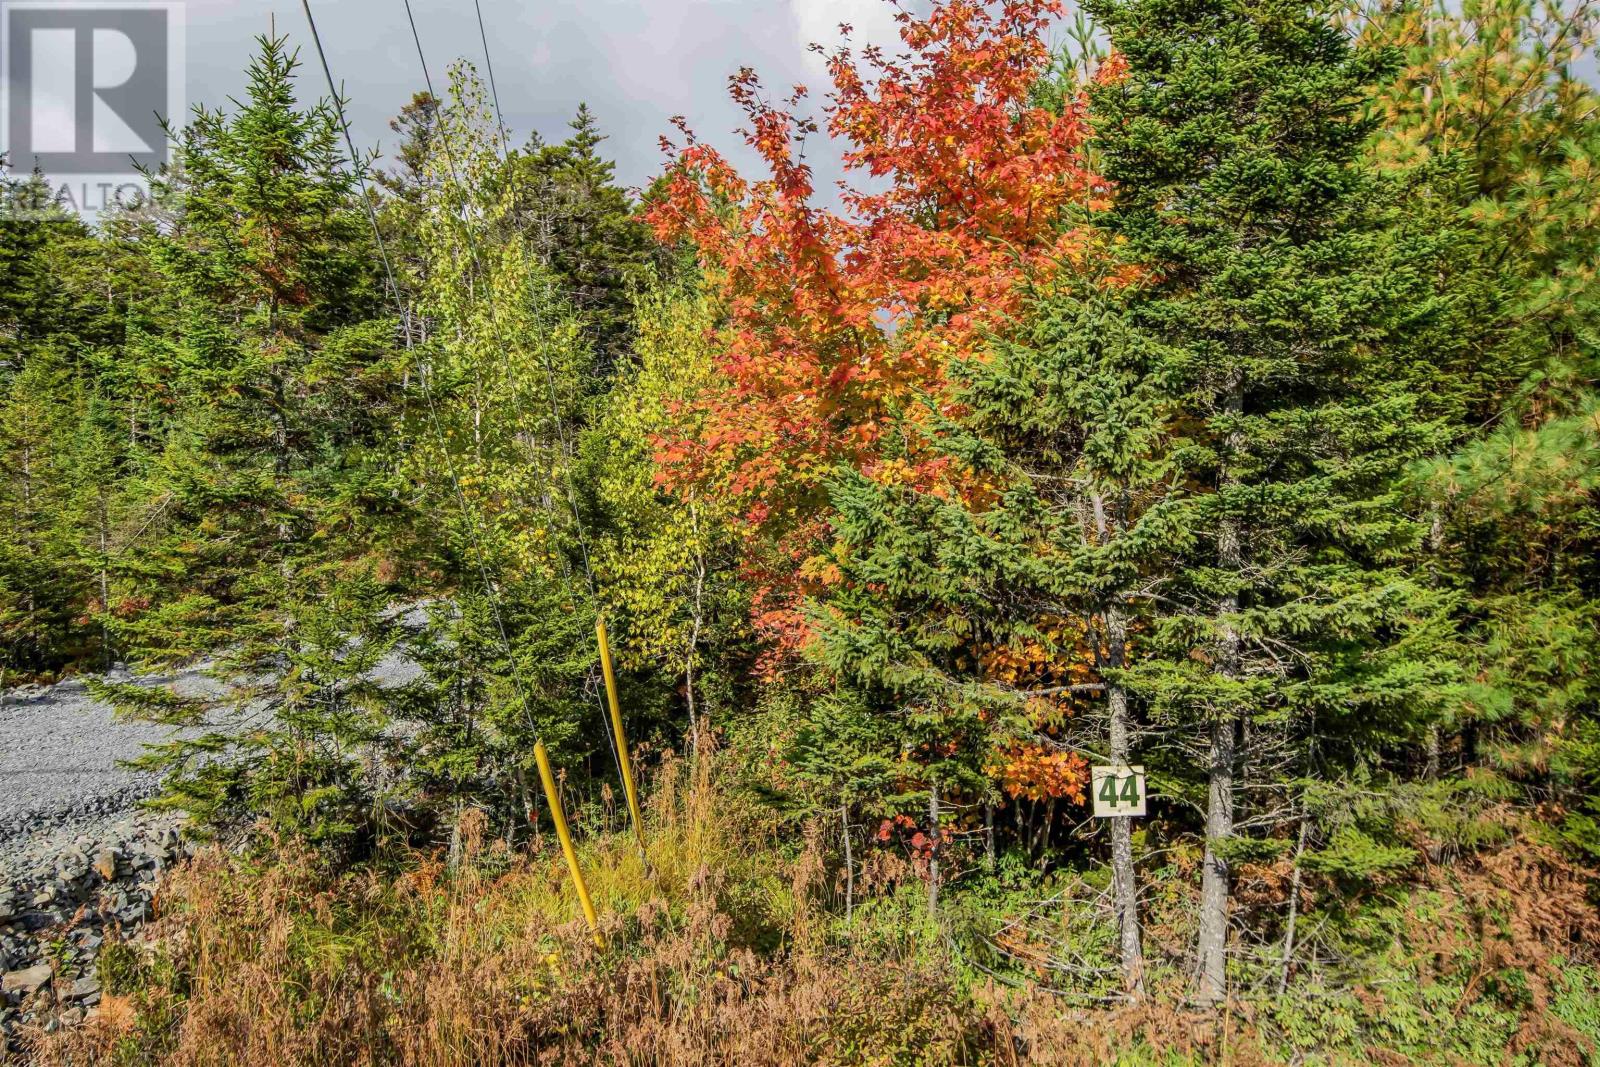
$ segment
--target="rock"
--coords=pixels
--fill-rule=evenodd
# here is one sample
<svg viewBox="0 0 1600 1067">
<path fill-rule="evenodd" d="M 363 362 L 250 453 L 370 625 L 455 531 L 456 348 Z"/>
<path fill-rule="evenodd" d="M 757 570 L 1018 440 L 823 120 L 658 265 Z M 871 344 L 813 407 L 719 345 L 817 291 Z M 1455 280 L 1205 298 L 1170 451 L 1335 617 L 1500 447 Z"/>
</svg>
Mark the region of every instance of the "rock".
<svg viewBox="0 0 1600 1067">
<path fill-rule="evenodd" d="M 57 859 L 56 866 L 57 877 L 66 882 L 77 882 L 86 877 L 90 869 L 90 858 L 77 849 L 72 849 Z"/>
<path fill-rule="evenodd" d="M 0 992 L 31 995 L 50 982 L 52 975 L 51 967 L 47 964 L 40 964 L 26 969 L 8 972 L 0 980 Z"/>
<path fill-rule="evenodd" d="M 75 1026 L 80 1024 L 84 1020 L 85 1012 L 83 1008 L 79 1007 L 75 1007 L 62 1012 L 59 1017 L 60 1023 L 64 1026 Z"/>
<path fill-rule="evenodd" d="M 116 856 L 112 851 L 104 849 L 95 854 L 93 861 L 93 868 L 103 881 L 110 882 L 116 878 Z"/>
<path fill-rule="evenodd" d="M 71 1001 L 83 1001 L 92 998 L 97 998 L 101 990 L 100 982 L 96 978 L 87 976 L 77 979 L 63 999 Z"/>
</svg>

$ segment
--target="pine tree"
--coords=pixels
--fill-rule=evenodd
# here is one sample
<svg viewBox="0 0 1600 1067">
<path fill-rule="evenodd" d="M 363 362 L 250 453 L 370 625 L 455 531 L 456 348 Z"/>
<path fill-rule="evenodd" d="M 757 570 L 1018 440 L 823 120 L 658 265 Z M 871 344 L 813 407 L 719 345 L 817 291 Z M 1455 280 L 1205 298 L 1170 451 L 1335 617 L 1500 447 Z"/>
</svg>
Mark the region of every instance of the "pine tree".
<svg viewBox="0 0 1600 1067">
<path fill-rule="evenodd" d="M 1420 489 L 1432 516 L 1426 565 L 1439 583 L 1461 593 L 1459 654 L 1474 684 L 1466 703 L 1429 738 L 1422 770 L 1430 778 L 1496 753 L 1496 771 L 1558 802 L 1568 840 L 1600 853 L 1595 686 L 1582 665 L 1600 651 L 1595 495 L 1600 481 L 1600 317 L 1600 286 L 1593 265 L 1600 254 L 1600 222 L 1594 178 L 1600 149 L 1600 98 L 1579 72 L 1600 24 L 1594 5 L 1543 5 L 1520 0 L 1483 0 L 1463 5 L 1424 5 L 1372 12 L 1363 32 L 1403 43 L 1409 60 L 1399 79 L 1378 97 L 1385 124 L 1369 149 L 1374 159 L 1406 176 L 1411 226 L 1452 236 L 1432 256 L 1431 274 L 1449 312 L 1417 340 L 1418 391 L 1442 426 L 1440 456 L 1419 470 Z"/>
<path fill-rule="evenodd" d="M 614 181 L 615 165 L 598 151 L 606 139 L 587 105 L 582 103 L 569 125 L 573 132 L 563 143 L 543 143 L 535 136 L 511 164 L 517 225 L 528 235 L 544 264 L 559 281 L 562 294 L 582 318 L 597 355 L 597 374 L 605 375 L 620 362 L 631 339 L 632 292 L 652 258 L 649 231 L 635 215 L 631 196 Z"/>
</svg>

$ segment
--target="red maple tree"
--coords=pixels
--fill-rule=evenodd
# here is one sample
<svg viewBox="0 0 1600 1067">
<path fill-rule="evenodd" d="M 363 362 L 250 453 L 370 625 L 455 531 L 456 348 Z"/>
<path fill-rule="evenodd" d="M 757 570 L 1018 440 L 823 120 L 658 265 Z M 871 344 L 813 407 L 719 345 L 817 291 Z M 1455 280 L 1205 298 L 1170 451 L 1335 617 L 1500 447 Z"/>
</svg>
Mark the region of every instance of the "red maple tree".
<svg viewBox="0 0 1600 1067">
<path fill-rule="evenodd" d="M 1046 277 L 1066 260 L 1072 236 L 1061 224 L 1062 208 L 1103 195 L 1080 151 L 1087 132 L 1080 100 L 1057 112 L 1033 104 L 1030 95 L 1051 61 L 1044 34 L 1060 12 L 1058 0 L 939 0 L 923 19 L 895 8 L 903 50 L 840 48 L 827 59 L 833 89 L 823 110 L 826 130 L 846 146 L 840 210 L 819 206 L 804 146 L 822 127 L 797 111 L 808 93 L 800 86 L 780 105 L 769 102 L 755 73 L 747 67 L 730 79 L 732 96 L 749 117 L 744 136 L 764 162 L 767 176 L 750 181 L 678 119 L 686 144 L 662 143 L 672 156 L 668 181 L 647 217 L 663 241 L 689 241 L 725 310 L 726 324 L 712 341 L 726 388 L 696 401 L 695 436 L 658 440 L 659 478 L 664 485 L 709 487 L 738 501 L 749 535 L 746 566 L 757 592 L 756 624 L 783 652 L 805 635 L 798 605 L 808 586 L 829 581 L 824 483 L 842 463 L 875 477 L 926 480 L 937 476 L 937 463 L 923 458 L 884 463 L 882 441 L 898 413 L 914 412 L 916 397 L 941 397 L 945 369 L 953 358 L 970 354 L 1019 307 L 1024 279 Z"/>
</svg>

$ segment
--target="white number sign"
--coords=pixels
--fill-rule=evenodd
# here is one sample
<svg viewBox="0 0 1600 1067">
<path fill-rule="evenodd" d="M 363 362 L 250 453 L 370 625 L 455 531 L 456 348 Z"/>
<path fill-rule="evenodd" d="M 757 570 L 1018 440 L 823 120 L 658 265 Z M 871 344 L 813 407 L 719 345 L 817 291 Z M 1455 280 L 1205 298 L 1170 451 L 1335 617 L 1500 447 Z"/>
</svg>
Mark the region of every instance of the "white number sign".
<svg viewBox="0 0 1600 1067">
<path fill-rule="evenodd" d="M 1094 766 L 1091 771 L 1093 814 L 1097 817 L 1146 816 L 1146 780 L 1144 766 Z"/>
</svg>

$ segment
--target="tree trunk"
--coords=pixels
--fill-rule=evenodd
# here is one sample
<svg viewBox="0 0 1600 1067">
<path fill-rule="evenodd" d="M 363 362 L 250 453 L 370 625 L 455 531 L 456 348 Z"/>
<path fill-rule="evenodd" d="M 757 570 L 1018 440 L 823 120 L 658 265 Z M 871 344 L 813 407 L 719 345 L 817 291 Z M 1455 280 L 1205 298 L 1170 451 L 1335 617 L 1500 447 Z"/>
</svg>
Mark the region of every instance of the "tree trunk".
<svg viewBox="0 0 1600 1067">
<path fill-rule="evenodd" d="M 447 870 L 454 873 L 458 870 L 461 858 L 462 845 L 461 832 L 462 804 L 458 797 L 453 804 L 452 826 L 449 839 L 447 859 Z"/>
<path fill-rule="evenodd" d="M 1113 899 L 1119 926 L 1119 946 L 1124 988 L 1135 1000 L 1144 996 L 1144 968 L 1137 902 L 1137 888 L 1131 842 L 1132 817 L 1120 816 L 1110 818 Z M 1127 766 L 1131 760 L 1127 698 L 1126 690 L 1119 684 L 1107 682 L 1107 690 L 1110 716 L 1109 739 L 1109 759 L 1114 766 Z M 1115 669 L 1123 666 L 1126 642 L 1126 626 L 1119 604 L 1107 605 L 1103 616 L 1107 638 L 1107 666 Z"/>
<path fill-rule="evenodd" d="M 1441 584 L 1438 572 L 1438 561 L 1444 540 L 1444 524 L 1442 509 L 1435 503 L 1430 510 L 1430 525 L 1427 543 L 1429 554 L 1429 568 L 1430 584 L 1436 588 Z M 1438 778 L 1441 767 L 1441 733 L 1439 724 L 1435 722 L 1428 725 L 1425 744 L 1425 763 L 1422 776 L 1427 780 L 1432 781 Z"/>
<path fill-rule="evenodd" d="M 1301 861 L 1306 848 L 1309 832 L 1310 818 L 1303 798 L 1300 822 L 1292 864 L 1292 872 L 1284 941 L 1281 957 L 1277 991 L 1279 996 L 1285 994 L 1296 941 L 1298 906 L 1302 877 Z"/>
<path fill-rule="evenodd" d="M 1049 861 L 1048 848 L 1050 844 L 1056 801 L 1055 796 L 1049 796 L 1044 802 L 1042 815 L 1036 836 L 1036 852 L 1037 868 L 1041 871 L 1046 870 Z"/>
<path fill-rule="evenodd" d="M 1229 864 L 1222 852 L 1233 833 L 1238 726 L 1242 720 L 1240 709 L 1230 708 L 1220 711 L 1211 723 L 1208 759 L 1208 797 L 1197 949 L 1197 999 L 1203 1005 L 1215 1005 L 1226 997 L 1226 955 L 1230 890 Z M 1219 648 L 1213 671 L 1230 681 L 1241 675 L 1242 638 L 1233 620 L 1241 606 L 1236 589 L 1221 597 L 1218 604 Z M 1219 524 L 1217 539 L 1218 562 L 1220 569 L 1242 579 L 1244 562 L 1240 531 L 1236 520 L 1225 515 Z M 1243 401 L 1242 372 L 1233 371 L 1223 410 L 1235 416 L 1242 412 Z M 1224 490 L 1237 479 L 1225 465 L 1218 486 Z M 1240 443 L 1230 433 L 1229 452 L 1236 450 Z"/>
<path fill-rule="evenodd" d="M 848 803 L 841 804 L 841 826 L 843 837 L 843 846 L 846 881 L 846 919 L 848 923 L 853 916 L 853 890 L 854 886 L 853 853 L 848 810 Z"/>
<path fill-rule="evenodd" d="M 695 575 L 692 605 L 692 623 L 687 645 L 685 660 L 685 693 L 689 719 L 691 758 L 697 768 L 699 761 L 699 740 L 700 726 L 695 694 L 694 666 L 702 624 L 704 591 L 707 568 L 701 543 L 696 509 L 691 499 L 688 507 L 692 534 L 695 540 Z"/>
<path fill-rule="evenodd" d="M 98 582 L 100 597 L 100 638 L 103 669 L 109 671 L 114 663 L 109 622 L 110 615 L 108 562 L 109 558 L 109 514 L 106 490 L 102 485 L 98 491 L 97 525 L 98 529 L 99 564 Z"/>
<path fill-rule="evenodd" d="M 929 809 L 930 833 L 928 903 L 930 917 L 936 918 L 940 883 L 939 855 L 940 835 L 939 830 L 940 810 L 937 786 L 930 783 L 929 792 Z"/>
<path fill-rule="evenodd" d="M 1211 730 L 1208 772 L 1209 776 L 1205 850 L 1203 864 L 1197 952 L 1198 1001 L 1207 1005 L 1219 1003 L 1226 995 L 1226 951 L 1230 872 L 1228 862 L 1218 849 L 1232 836 L 1236 719 L 1230 715 L 1213 723 Z"/>
</svg>

